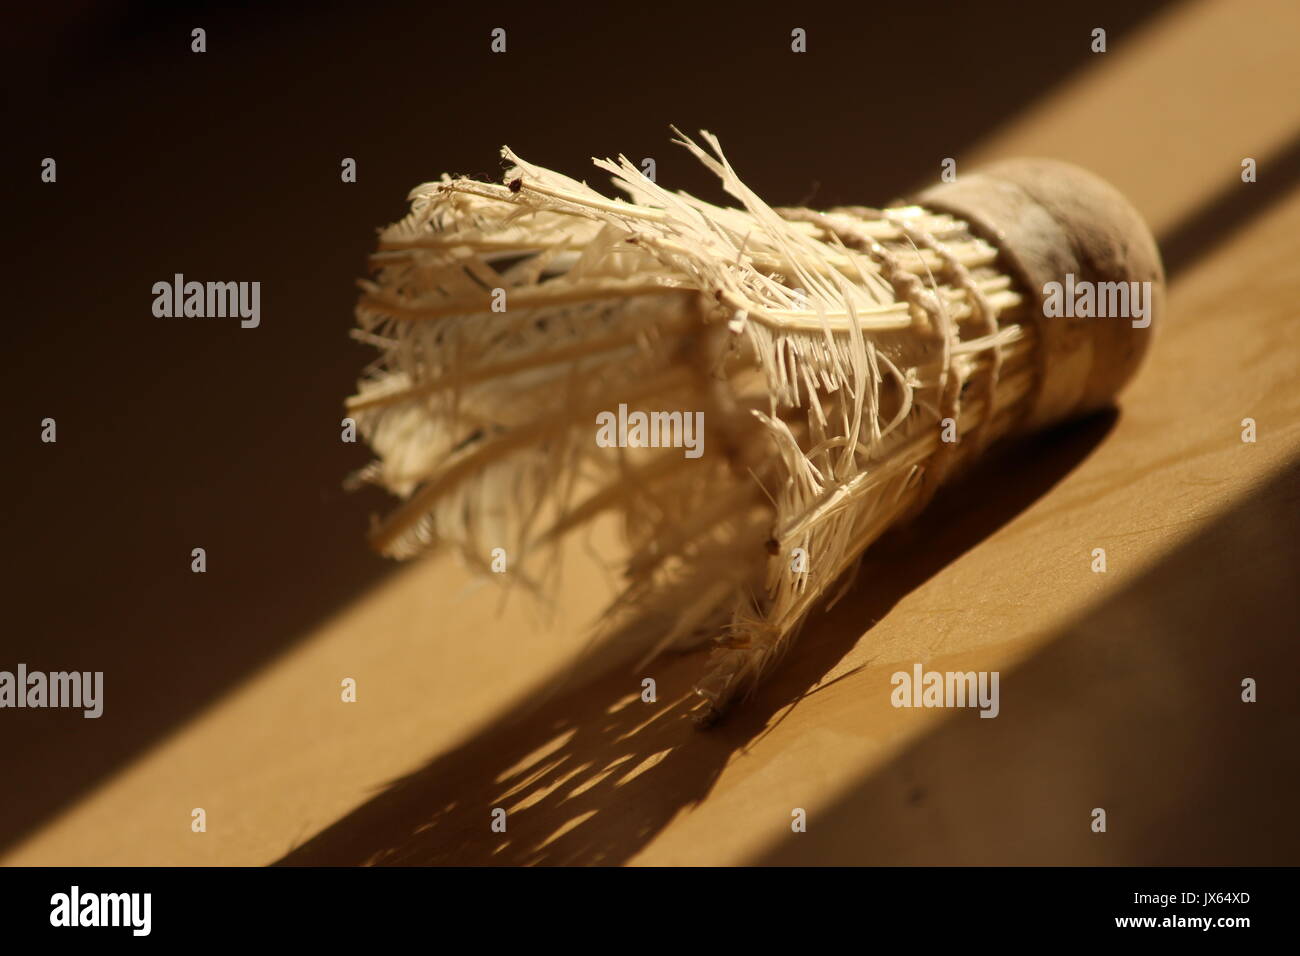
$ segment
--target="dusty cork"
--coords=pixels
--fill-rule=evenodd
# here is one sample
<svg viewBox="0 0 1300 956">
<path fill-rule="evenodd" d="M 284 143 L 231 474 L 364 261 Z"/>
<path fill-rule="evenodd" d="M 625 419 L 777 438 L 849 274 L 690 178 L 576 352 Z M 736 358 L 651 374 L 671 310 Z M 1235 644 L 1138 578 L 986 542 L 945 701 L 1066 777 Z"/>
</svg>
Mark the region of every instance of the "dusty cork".
<svg viewBox="0 0 1300 956">
<path fill-rule="evenodd" d="M 1164 313 L 1164 272 L 1158 248 L 1146 222 L 1127 199 L 1110 184 L 1077 166 L 1055 160 L 1023 159 L 997 163 L 951 183 L 936 185 L 911 198 L 914 203 L 961 218 L 998 248 L 1008 270 L 1040 304 L 1033 312 L 1039 332 L 1039 379 L 1025 428 L 1038 428 L 1108 406 L 1139 368 Z M 1050 283 L 1064 283 L 1070 274 L 1076 283 L 1150 283 L 1150 323 L 1139 328 L 1122 317 L 1066 317 L 1045 315 L 1044 288 Z"/>
</svg>

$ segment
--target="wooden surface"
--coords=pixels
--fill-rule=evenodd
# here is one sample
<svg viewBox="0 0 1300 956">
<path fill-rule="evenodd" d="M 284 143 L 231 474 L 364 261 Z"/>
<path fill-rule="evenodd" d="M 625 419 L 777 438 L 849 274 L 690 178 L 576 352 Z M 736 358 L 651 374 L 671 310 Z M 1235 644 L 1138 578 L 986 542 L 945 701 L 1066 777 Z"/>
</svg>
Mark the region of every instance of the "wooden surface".
<svg viewBox="0 0 1300 956">
<path fill-rule="evenodd" d="M 602 574 L 574 543 L 554 621 L 540 622 L 522 601 L 498 613 L 499 595 L 438 556 L 384 580 L 18 843 L 2 859 L 5 864 L 730 863 L 1300 863 L 1300 693 L 1300 588 L 1300 202 L 1293 142 L 1300 125 L 1300 6 L 1255 0 L 1173 6 L 958 158 L 959 170 L 1000 156 L 1047 155 L 1079 162 L 1113 181 L 1149 218 L 1173 260 L 1167 324 L 1117 411 L 1005 450 L 939 497 L 918 524 L 879 543 L 842 603 L 811 622 L 784 668 L 723 725 L 701 734 L 684 717 L 684 694 L 704 663 L 696 654 L 656 661 L 645 673 L 575 677 L 572 662 L 607 591 Z M 933 670 L 999 670 L 1001 716 L 891 708 L 889 676 L 918 662 Z M 639 701 L 640 677 L 658 680 L 658 704 Z M 339 703 L 339 680 L 357 679 L 358 703 Z M 1240 183 L 1240 161 L 1258 159 L 1259 183 Z M 491 808 L 508 810 L 507 833 L 489 831 Z M 1259 703 L 1239 701 L 1244 677 L 1258 680 Z M 207 810 L 208 832 L 190 833 L 191 808 Z M 1107 833 L 1089 831 L 1094 807 L 1107 808 Z M 792 809 L 807 810 L 807 833 L 791 833 Z M 1258 441 L 1242 443 L 1242 418 L 1257 421 Z M 1106 549 L 1107 572 L 1090 571 L 1091 552 Z"/>
</svg>

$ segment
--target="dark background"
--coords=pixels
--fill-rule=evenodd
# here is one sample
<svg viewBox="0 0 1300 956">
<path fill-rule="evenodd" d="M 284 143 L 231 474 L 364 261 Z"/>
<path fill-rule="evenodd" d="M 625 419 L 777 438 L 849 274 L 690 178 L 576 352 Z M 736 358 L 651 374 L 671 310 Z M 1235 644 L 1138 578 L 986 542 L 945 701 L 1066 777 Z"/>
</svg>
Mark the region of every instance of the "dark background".
<svg viewBox="0 0 1300 956">
<path fill-rule="evenodd" d="M 363 531 L 382 497 L 344 494 L 340 483 L 367 455 L 338 439 L 342 404 L 372 352 L 348 339 L 352 307 L 376 229 L 404 214 L 407 190 L 446 171 L 499 179 L 504 142 L 533 162 L 590 178 L 589 156 L 655 157 L 658 181 L 721 201 L 720 190 L 683 150 L 669 145 L 668 125 L 715 131 L 746 182 L 773 204 L 879 203 L 936 177 L 943 157 L 954 157 L 1087 61 L 1090 29 L 1104 24 L 1113 50 L 1162 4 L 1098 0 L 1086 4 L 736 5 L 625 4 L 585 13 L 555 5 L 210 4 L 64 3 L 4 13 L 6 288 L 2 495 L 7 543 L 0 669 L 105 671 L 106 715 L 86 721 L 77 710 L 0 712 L 0 847 L 11 844 L 292 643 L 394 567 L 367 550 Z M 262 282 L 262 326 L 242 330 L 237 319 L 155 319 L 151 286 L 179 271 L 189 279 Z M 790 30 L 808 30 L 809 54 L 790 54 Z M 208 573 L 190 573 L 191 548 L 207 548 Z M 508 53 L 489 53 L 489 32 L 507 29 Z M 58 444 L 40 442 L 40 420 L 57 419 Z M 207 29 L 207 53 L 190 53 L 191 28 Z M 342 158 L 357 159 L 358 183 L 340 183 Z M 58 184 L 40 182 L 40 161 L 57 159 Z"/>
</svg>

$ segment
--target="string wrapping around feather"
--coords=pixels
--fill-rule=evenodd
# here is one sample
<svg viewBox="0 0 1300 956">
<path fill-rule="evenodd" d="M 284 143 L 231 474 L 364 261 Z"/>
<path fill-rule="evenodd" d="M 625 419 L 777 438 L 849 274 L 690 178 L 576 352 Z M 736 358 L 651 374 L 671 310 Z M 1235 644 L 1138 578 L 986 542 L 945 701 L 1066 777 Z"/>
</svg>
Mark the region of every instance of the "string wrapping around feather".
<svg viewBox="0 0 1300 956">
<path fill-rule="evenodd" d="M 677 141 L 712 171 L 741 208 L 724 208 L 658 186 L 626 158 L 594 161 L 628 198 L 619 200 L 502 150 L 511 167 L 502 185 L 446 176 L 412 190 L 410 215 L 383 231 L 357 311 L 359 336 L 381 350 L 347 407 L 377 455 L 362 475 L 405 500 L 372 531 L 373 544 L 383 553 L 406 558 L 435 545 L 451 545 L 484 572 L 496 547 L 512 556 L 510 577 L 544 594 L 553 578 L 553 546 L 566 534 L 606 513 L 618 514 L 626 531 L 625 586 L 605 619 L 611 639 L 653 654 L 714 639 L 715 657 L 696 689 L 714 715 L 773 666 L 807 617 L 883 531 L 922 508 L 944 478 L 991 442 L 1030 421 L 1059 376 L 1046 363 L 1047 352 L 1065 354 L 1057 329 L 1045 330 L 1023 256 L 1011 265 L 994 229 L 928 205 L 814 210 L 772 208 L 743 184 L 712 135 L 703 133 L 709 152 L 681 133 Z M 674 448 L 602 447 L 595 439 L 597 415 L 621 408 L 663 415 L 703 413 L 705 453 L 693 460 Z"/>
</svg>

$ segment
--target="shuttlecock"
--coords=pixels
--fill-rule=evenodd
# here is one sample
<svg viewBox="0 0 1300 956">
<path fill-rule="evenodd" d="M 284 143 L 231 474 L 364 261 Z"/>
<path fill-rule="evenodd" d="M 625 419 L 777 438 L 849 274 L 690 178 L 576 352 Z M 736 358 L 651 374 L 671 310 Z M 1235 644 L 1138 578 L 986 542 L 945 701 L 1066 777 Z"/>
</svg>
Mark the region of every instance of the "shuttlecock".
<svg viewBox="0 0 1300 956">
<path fill-rule="evenodd" d="M 606 623 L 614 634 L 648 654 L 705 640 L 717 643 L 712 662 L 695 689 L 715 716 L 777 661 L 806 619 L 886 529 L 920 510 L 940 484 L 993 440 L 1107 405 L 1141 361 L 1164 299 L 1159 252 L 1140 218 L 1117 192 L 1081 169 L 1046 161 L 1011 162 L 936 187 L 892 208 L 775 209 L 745 187 L 710 134 L 701 134 L 711 153 L 680 133 L 679 141 L 713 172 L 742 208 L 723 208 L 659 187 L 626 158 L 595 161 L 628 197 L 617 200 L 503 150 L 512 165 L 502 185 L 449 177 L 413 189 L 409 216 L 383 231 L 358 308 L 359 335 L 382 352 L 346 406 L 378 457 L 361 475 L 405 499 L 372 533 L 376 548 L 403 558 L 436 544 L 451 545 L 487 573 L 495 555 L 510 555 L 510 577 L 544 593 L 552 566 L 550 545 L 601 514 L 617 513 L 626 529 L 625 584 Z"/>
</svg>

